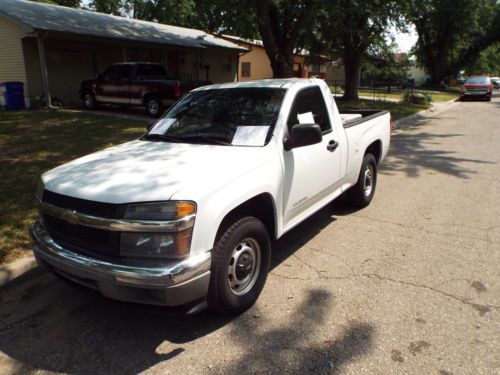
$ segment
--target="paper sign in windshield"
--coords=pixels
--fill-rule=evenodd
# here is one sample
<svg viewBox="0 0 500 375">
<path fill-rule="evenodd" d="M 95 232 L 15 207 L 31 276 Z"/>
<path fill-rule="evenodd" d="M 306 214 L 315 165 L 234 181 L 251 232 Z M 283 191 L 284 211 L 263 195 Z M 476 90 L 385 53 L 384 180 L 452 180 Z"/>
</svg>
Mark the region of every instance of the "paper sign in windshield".
<svg viewBox="0 0 500 375">
<path fill-rule="evenodd" d="M 249 146 L 263 146 L 265 143 L 269 128 L 269 126 L 238 126 L 232 140 L 232 145 Z"/>
<path fill-rule="evenodd" d="M 159 134 L 163 135 L 176 121 L 176 119 L 174 118 L 165 118 L 160 120 L 159 120 L 150 131 L 149 134 Z"/>
<path fill-rule="evenodd" d="M 306 112 L 308 113 L 298 114 L 297 117 L 300 124 L 313 124 L 315 123 L 314 118 L 312 112 Z"/>
</svg>

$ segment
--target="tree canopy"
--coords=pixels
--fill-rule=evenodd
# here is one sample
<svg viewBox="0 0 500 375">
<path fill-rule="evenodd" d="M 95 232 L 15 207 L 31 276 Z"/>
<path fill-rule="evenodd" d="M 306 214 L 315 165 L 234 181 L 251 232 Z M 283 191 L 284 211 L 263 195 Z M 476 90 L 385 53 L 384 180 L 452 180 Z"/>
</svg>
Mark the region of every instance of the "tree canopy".
<svg viewBox="0 0 500 375">
<path fill-rule="evenodd" d="M 402 2 L 397 0 L 323 0 L 321 6 L 317 7 L 315 18 L 307 32 L 306 42 L 314 51 L 333 56 L 337 55 L 341 57 L 344 63 L 345 71 L 345 88 L 344 99 L 349 100 L 357 100 L 361 63 L 368 52 L 377 53 L 385 49 L 389 35 L 390 24 L 402 24 Z"/>
<path fill-rule="evenodd" d="M 414 24 L 418 34 L 418 40 L 413 52 L 416 56 L 419 63 L 425 67 L 431 76 L 433 83 L 438 84 L 447 77 L 457 75 L 461 69 L 474 64 L 484 50 L 500 41 L 500 3 L 496 0 L 408 0 L 407 19 Z"/>
</svg>

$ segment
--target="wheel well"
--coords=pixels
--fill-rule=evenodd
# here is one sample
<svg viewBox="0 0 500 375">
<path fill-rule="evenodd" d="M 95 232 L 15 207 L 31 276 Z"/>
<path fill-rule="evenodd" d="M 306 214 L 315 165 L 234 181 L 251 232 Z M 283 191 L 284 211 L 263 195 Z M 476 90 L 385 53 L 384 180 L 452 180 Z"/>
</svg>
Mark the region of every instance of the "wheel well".
<svg viewBox="0 0 500 375">
<path fill-rule="evenodd" d="M 216 239 L 218 239 L 234 222 L 243 217 L 248 216 L 253 216 L 263 222 L 271 238 L 276 238 L 275 208 L 273 199 L 271 195 L 267 193 L 263 193 L 256 196 L 239 205 L 227 214 L 222 221 L 217 232 Z"/>
<path fill-rule="evenodd" d="M 160 100 L 161 102 L 161 98 L 160 95 L 154 92 L 150 92 L 143 96 L 143 104 L 146 105 L 147 105 L 147 101 L 149 98 L 153 98 L 153 97 Z"/>
<path fill-rule="evenodd" d="M 367 154 L 372 154 L 375 158 L 378 164 L 378 162 L 380 162 L 381 153 L 382 153 L 381 141 L 379 140 L 376 141 L 369 145 L 365 152 L 365 156 Z"/>
</svg>

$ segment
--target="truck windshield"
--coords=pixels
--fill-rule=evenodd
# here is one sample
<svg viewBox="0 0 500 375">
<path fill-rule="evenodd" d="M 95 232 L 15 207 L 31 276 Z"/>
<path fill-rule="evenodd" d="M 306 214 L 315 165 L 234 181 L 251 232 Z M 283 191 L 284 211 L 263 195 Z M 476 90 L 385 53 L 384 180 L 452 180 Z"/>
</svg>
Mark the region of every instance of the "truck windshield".
<svg viewBox="0 0 500 375">
<path fill-rule="evenodd" d="M 475 77 L 471 78 L 468 78 L 465 83 L 468 84 L 486 84 L 490 83 L 490 79 L 487 77 Z"/>
<path fill-rule="evenodd" d="M 146 135 L 144 139 L 192 143 L 217 144 L 240 146 L 262 146 L 266 144 L 271 136 L 285 93 L 285 89 L 263 88 L 230 88 L 228 89 L 212 89 L 193 92 L 188 94 L 178 102 L 155 124 Z"/>
</svg>

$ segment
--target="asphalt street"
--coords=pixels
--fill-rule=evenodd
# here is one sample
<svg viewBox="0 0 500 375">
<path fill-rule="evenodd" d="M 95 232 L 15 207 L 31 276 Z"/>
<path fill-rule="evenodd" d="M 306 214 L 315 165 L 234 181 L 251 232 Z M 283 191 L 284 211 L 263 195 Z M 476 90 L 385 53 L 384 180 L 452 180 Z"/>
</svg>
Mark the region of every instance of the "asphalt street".
<svg viewBox="0 0 500 375">
<path fill-rule="evenodd" d="M 273 267 L 262 295 L 254 307 L 240 317 L 230 318 L 207 312 L 188 317 L 168 309 L 121 303 L 106 299 L 93 291 L 67 285 L 51 275 L 35 269 L 0 290 L 0 374 L 22 373 L 121 374 L 144 372 L 150 374 L 430 374 L 442 375 L 475 374 L 500 374 L 500 99 L 498 93 L 492 102 L 457 102 L 445 111 L 402 125 L 393 135 L 390 154 L 381 168 L 374 201 L 368 208 L 356 211 L 343 202 L 336 202 L 322 210 L 274 244 Z"/>
</svg>

